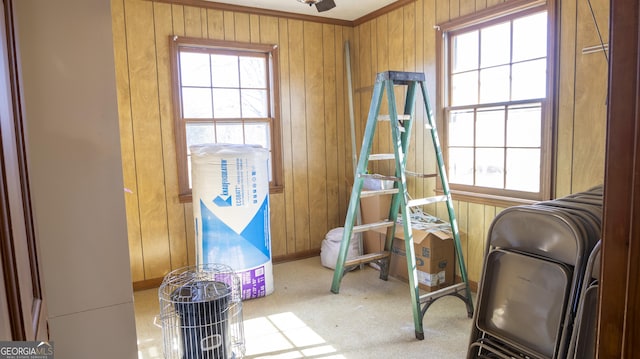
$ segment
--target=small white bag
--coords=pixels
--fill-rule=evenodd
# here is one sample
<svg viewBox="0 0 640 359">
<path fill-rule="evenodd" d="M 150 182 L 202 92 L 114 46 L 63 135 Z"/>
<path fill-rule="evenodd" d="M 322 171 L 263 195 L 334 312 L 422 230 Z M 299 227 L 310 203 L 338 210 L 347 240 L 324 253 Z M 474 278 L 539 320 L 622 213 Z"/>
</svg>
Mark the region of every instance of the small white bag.
<svg viewBox="0 0 640 359">
<path fill-rule="evenodd" d="M 331 230 L 327 233 L 321 245 L 321 261 L 322 265 L 328 268 L 335 269 L 336 264 L 339 253 L 344 230 L 343 226 Z M 360 247 L 360 240 L 361 236 L 357 233 L 352 233 L 351 239 L 349 244 L 349 248 L 347 252 L 347 260 L 355 258 L 359 255 Z"/>
</svg>

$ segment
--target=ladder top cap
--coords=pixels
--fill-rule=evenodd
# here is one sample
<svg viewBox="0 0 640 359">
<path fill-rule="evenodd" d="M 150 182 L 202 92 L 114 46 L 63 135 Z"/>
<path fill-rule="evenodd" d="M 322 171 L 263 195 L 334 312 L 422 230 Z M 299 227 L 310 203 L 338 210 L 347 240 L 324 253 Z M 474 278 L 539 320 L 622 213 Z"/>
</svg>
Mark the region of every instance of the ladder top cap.
<svg viewBox="0 0 640 359">
<path fill-rule="evenodd" d="M 413 72 L 389 71 L 384 72 L 378 73 L 377 77 L 377 81 L 391 80 L 395 83 L 404 83 L 416 81 L 425 81 L 425 73 Z"/>
</svg>

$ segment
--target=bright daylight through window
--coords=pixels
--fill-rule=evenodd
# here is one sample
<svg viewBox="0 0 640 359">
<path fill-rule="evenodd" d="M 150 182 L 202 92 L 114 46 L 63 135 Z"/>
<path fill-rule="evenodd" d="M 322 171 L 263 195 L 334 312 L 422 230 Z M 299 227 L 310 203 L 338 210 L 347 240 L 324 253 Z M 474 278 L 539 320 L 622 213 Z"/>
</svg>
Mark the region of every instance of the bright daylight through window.
<svg viewBox="0 0 640 359">
<path fill-rule="evenodd" d="M 447 168 L 452 189 L 516 198 L 538 199 L 542 196 L 545 166 L 550 166 L 545 158 L 549 123 L 549 86 L 547 29 L 548 17 L 546 10 L 529 11 L 445 32 L 447 49 L 446 78 L 448 89 L 445 98 Z"/>
<path fill-rule="evenodd" d="M 279 153 L 277 133 L 278 118 L 274 104 L 277 100 L 277 89 L 274 83 L 275 77 L 274 70 L 277 57 L 273 46 L 234 43 L 206 40 L 172 38 L 174 67 L 174 105 L 176 109 L 176 150 L 178 158 L 179 182 L 181 197 L 191 192 L 191 160 L 189 146 L 207 143 L 256 144 L 270 150 L 269 171 L 269 179 L 272 187 L 279 186 L 279 159 L 274 157 Z"/>
</svg>

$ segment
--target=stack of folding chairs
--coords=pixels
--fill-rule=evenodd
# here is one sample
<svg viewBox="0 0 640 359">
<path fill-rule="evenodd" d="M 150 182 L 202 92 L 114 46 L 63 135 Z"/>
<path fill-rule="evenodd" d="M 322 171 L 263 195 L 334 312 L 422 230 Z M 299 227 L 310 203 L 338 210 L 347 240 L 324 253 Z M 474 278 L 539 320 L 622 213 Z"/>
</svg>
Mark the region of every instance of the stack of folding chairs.
<svg viewBox="0 0 640 359">
<path fill-rule="evenodd" d="M 489 230 L 483 270 L 477 297 L 477 305 L 467 358 L 529 358 L 533 359 L 578 358 L 592 358 L 596 324 L 597 288 L 603 195 L 602 185 L 564 198 L 508 208 L 496 215 Z"/>
</svg>

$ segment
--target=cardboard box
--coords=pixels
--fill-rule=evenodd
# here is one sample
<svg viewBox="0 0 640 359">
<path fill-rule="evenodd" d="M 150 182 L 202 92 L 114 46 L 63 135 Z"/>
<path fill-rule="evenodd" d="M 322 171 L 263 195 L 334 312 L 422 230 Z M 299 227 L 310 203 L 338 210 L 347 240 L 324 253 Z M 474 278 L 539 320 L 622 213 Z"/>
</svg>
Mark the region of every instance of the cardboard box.
<svg viewBox="0 0 640 359">
<path fill-rule="evenodd" d="M 366 224 L 378 222 L 387 219 L 389 215 L 392 195 L 384 195 L 360 198 L 360 203 L 362 218 L 362 223 Z M 375 253 L 383 251 L 385 239 L 385 235 L 374 231 L 367 231 L 363 233 L 363 247 L 364 253 Z M 363 185 L 363 190 L 370 190 L 379 189 L 390 185 L 381 181 L 376 182 L 370 180 Z M 391 181 L 391 186 L 394 184 Z"/>
<path fill-rule="evenodd" d="M 452 285 L 454 281 L 455 254 L 453 240 L 451 234 L 437 229 L 412 229 L 419 287 L 426 291 L 434 291 Z M 392 253 L 389 274 L 394 277 L 408 282 L 406 255 L 406 249 L 404 238 L 402 225 L 398 223 L 396 226 L 396 231 L 392 247 Z M 385 236 L 379 233 L 383 238 Z"/>
<path fill-rule="evenodd" d="M 367 224 L 378 222 L 388 218 L 391 200 L 391 195 L 382 195 L 384 196 L 366 197 L 360 199 L 362 218 L 362 223 Z M 362 233 L 364 253 L 376 253 L 382 251 L 384 247 L 385 235 L 375 231 L 370 230 Z"/>
</svg>

